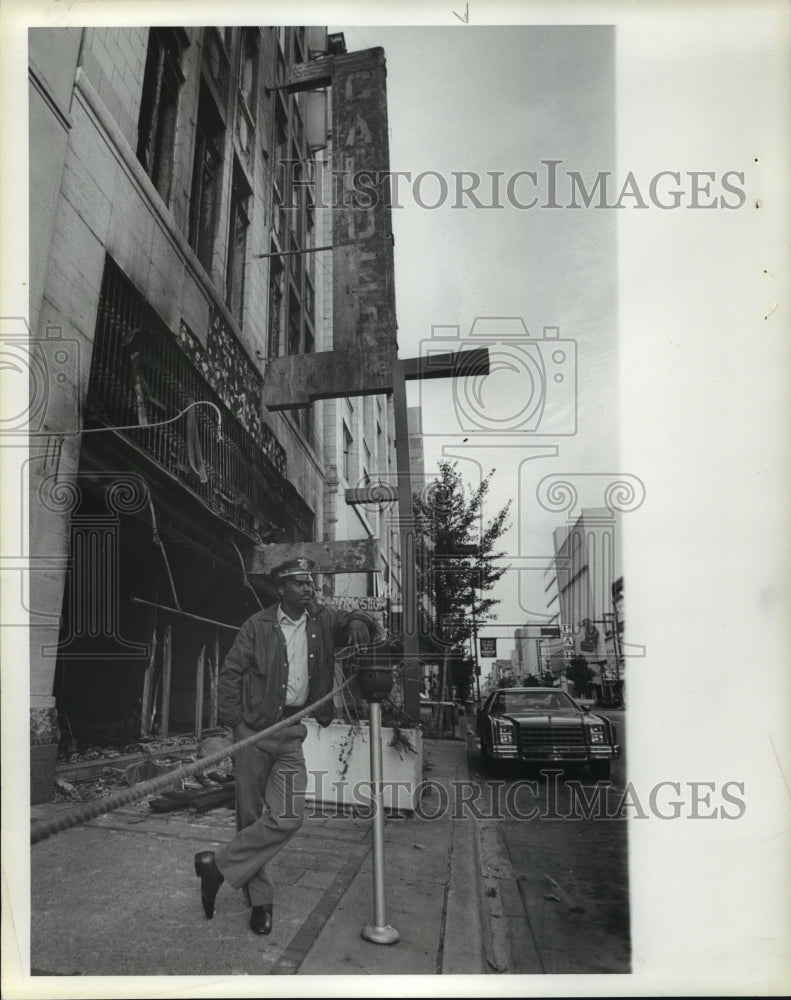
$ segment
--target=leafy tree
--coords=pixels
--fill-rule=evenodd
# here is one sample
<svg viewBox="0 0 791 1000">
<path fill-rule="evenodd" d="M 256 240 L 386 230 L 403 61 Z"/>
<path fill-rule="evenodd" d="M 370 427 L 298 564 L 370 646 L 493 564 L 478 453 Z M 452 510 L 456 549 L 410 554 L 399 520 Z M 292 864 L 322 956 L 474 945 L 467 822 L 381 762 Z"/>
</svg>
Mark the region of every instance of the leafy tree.
<svg viewBox="0 0 791 1000">
<path fill-rule="evenodd" d="M 484 509 L 494 469 L 477 488 L 465 487 L 455 462 L 444 460 L 439 463 L 437 480 L 425 492 L 414 494 L 414 509 L 417 526 L 424 540 L 417 557 L 419 590 L 430 596 L 435 612 L 435 635 L 455 653 L 456 675 L 462 684 L 467 674 L 467 684 L 471 683 L 472 664 L 463 657 L 463 645 L 473 635 L 473 614 L 478 628 L 491 619 L 499 600 L 488 595 L 507 567 L 493 565 L 506 554 L 496 550 L 496 543 L 509 526 L 507 522 L 510 501 L 494 516 L 487 520 Z"/>
<path fill-rule="evenodd" d="M 574 684 L 575 692 L 579 697 L 587 697 L 591 682 L 595 676 L 595 673 L 588 665 L 587 659 L 583 656 L 575 656 L 570 660 L 565 672 L 566 678 Z"/>
</svg>

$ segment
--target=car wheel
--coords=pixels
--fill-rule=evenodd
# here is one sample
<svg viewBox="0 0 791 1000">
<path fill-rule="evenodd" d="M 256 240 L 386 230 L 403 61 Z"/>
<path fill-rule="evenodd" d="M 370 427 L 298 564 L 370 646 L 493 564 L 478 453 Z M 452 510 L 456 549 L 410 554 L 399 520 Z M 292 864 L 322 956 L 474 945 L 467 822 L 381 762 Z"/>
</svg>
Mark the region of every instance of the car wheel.
<svg viewBox="0 0 791 1000">
<path fill-rule="evenodd" d="M 610 779 L 611 769 L 611 760 L 599 760 L 589 762 L 590 773 L 593 779 L 598 781 Z"/>
</svg>

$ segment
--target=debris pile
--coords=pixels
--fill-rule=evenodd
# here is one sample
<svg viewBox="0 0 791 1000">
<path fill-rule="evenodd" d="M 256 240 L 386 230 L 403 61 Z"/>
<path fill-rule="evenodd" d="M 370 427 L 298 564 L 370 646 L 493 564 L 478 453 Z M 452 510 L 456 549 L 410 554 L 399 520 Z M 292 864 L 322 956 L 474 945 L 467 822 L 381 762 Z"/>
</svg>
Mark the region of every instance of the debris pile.
<svg viewBox="0 0 791 1000">
<path fill-rule="evenodd" d="M 62 742 L 58 756 L 58 764 L 75 764 L 102 759 L 111 760 L 140 753 L 151 754 L 188 748 L 195 748 L 195 738 L 193 734 L 172 735 L 166 739 L 156 738 L 143 738 L 127 744 L 114 746 L 90 746 L 78 749 L 72 744 L 66 747 Z"/>
<path fill-rule="evenodd" d="M 53 802 L 89 801 L 107 797 L 118 791 L 180 768 L 186 764 L 207 755 L 206 740 L 196 749 L 194 736 L 189 734 L 161 739 L 140 740 L 125 747 L 90 747 L 79 752 L 71 751 L 59 764 L 87 764 L 100 760 L 108 761 L 99 774 L 81 779 L 61 777 L 56 778 L 53 793 Z M 204 772 L 183 778 L 163 793 L 150 796 L 140 804 L 157 812 L 191 809 L 201 812 L 222 806 L 233 807 L 235 795 L 232 758 L 227 757 Z M 152 754 L 170 751 L 167 755 L 156 758 Z M 113 760 L 119 760 L 116 766 L 109 764 Z"/>
</svg>

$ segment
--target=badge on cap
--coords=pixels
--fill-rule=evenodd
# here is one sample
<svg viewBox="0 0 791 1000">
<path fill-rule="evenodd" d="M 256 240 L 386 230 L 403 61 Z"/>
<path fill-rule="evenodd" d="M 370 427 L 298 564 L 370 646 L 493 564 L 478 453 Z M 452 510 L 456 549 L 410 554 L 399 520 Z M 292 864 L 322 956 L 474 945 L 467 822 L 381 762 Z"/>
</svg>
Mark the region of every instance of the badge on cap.
<svg viewBox="0 0 791 1000">
<path fill-rule="evenodd" d="M 278 580 L 289 577 L 296 576 L 311 575 L 315 564 L 310 560 L 304 557 L 301 557 L 282 564 L 279 568 L 275 570 L 275 575 Z"/>
</svg>

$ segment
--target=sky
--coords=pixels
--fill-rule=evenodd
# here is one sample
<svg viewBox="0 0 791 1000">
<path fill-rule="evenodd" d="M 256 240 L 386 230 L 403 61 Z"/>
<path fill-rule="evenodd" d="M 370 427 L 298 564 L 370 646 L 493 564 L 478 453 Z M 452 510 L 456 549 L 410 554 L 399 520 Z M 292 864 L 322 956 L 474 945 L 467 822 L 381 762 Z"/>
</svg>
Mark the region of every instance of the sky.
<svg viewBox="0 0 791 1000">
<path fill-rule="evenodd" d="M 500 541 L 510 567 L 492 594 L 500 600 L 496 628 L 482 628 L 480 634 L 498 637 L 498 656 L 509 657 L 515 626 L 547 616 L 543 569 L 553 552 L 552 530 L 565 524 L 567 514 L 545 510 L 536 499 L 536 486 L 544 476 L 585 473 L 573 519 L 583 506 L 602 506 L 603 479 L 591 474 L 619 472 L 618 416 L 616 227 L 613 212 L 569 208 L 569 172 L 578 172 L 589 189 L 599 171 L 615 174 L 615 29 L 611 26 L 508 26 L 478 27 L 341 27 L 349 51 L 382 45 L 386 55 L 391 170 L 406 172 L 393 213 L 399 353 L 403 356 L 425 355 L 430 350 L 489 345 L 492 373 L 477 385 L 439 380 L 409 385 L 409 404 L 421 406 L 427 474 L 444 458 L 455 459 L 464 481 L 474 487 L 493 469 L 487 512 L 490 517 L 511 499 L 511 527 Z M 547 189 L 550 168 L 558 177 L 557 209 L 521 208 Z M 462 171 L 479 177 L 478 203 L 457 191 Z M 536 569 L 521 572 L 510 557 L 533 557 Z M 534 401 L 544 391 L 546 408 L 531 417 Z M 557 328 L 558 346 L 543 336 L 544 327 Z M 557 368 L 551 358 L 559 346 L 567 359 Z M 537 342 L 525 360 L 524 338 Z M 542 358 L 547 368 L 538 370 L 530 359 Z M 563 384 L 552 381 L 555 371 L 563 370 Z M 482 326 L 477 317 L 496 319 Z"/>
<path fill-rule="evenodd" d="M 514 363 L 468 396 L 433 382 L 424 402 L 428 462 L 448 446 L 470 476 L 497 467 L 495 500 L 512 498 L 519 513 L 508 543 L 515 560 L 551 552 L 551 527 L 564 523 L 564 513 L 537 509 L 536 486 L 548 473 L 574 477 L 582 506 L 599 505 L 603 485 L 617 475 L 642 487 L 641 501 L 622 520 L 628 637 L 646 652 L 628 667 L 628 773 L 643 799 L 662 782 L 676 782 L 688 810 L 678 823 L 634 816 L 630 824 L 630 881 L 635 977 L 575 980 L 566 990 L 591 995 L 632 995 L 788 993 L 789 950 L 791 698 L 789 588 L 789 245 L 791 9 L 779 0 L 571 2 L 473 3 L 465 26 L 445 4 L 234 3 L 221 8 L 225 23 L 343 23 L 349 49 L 381 45 L 387 54 L 392 169 L 440 172 L 537 170 L 553 158 L 591 183 L 599 171 L 615 170 L 615 191 L 634 183 L 621 208 L 462 210 L 424 208 L 409 197 L 394 215 L 399 342 L 404 357 L 419 353 L 435 327 L 456 327 L 471 343 L 474 317 L 521 317 L 537 341 L 546 327 L 559 327 L 567 363 L 573 340 L 577 359 L 576 433 L 568 435 L 569 384 L 545 377 L 553 438 L 522 431 L 504 443 L 492 440 L 487 421 L 502 429 L 517 412 L 514 384 L 537 372 L 535 353 L 518 355 L 498 341 L 497 357 Z M 25 50 L 26 24 L 215 23 L 217 3 L 5 2 L 0 5 L 0 85 L 14 98 L 2 117 L 3 235 L 3 316 L 23 316 L 27 310 Z M 28 733 L 25 691 L 12 644 L 4 646 L 3 757 L 12 760 Z M 741 785 L 747 812 L 737 821 L 692 819 L 688 805 L 698 782 L 716 805 L 728 780 Z M 502 591 L 502 614 L 522 614 L 514 586 Z M 503 995 L 523 995 L 534 987 L 498 980 Z M 472 435 L 455 427 L 457 413 L 473 421 Z M 508 25 L 504 32 L 483 27 L 482 20 Z"/>
</svg>

